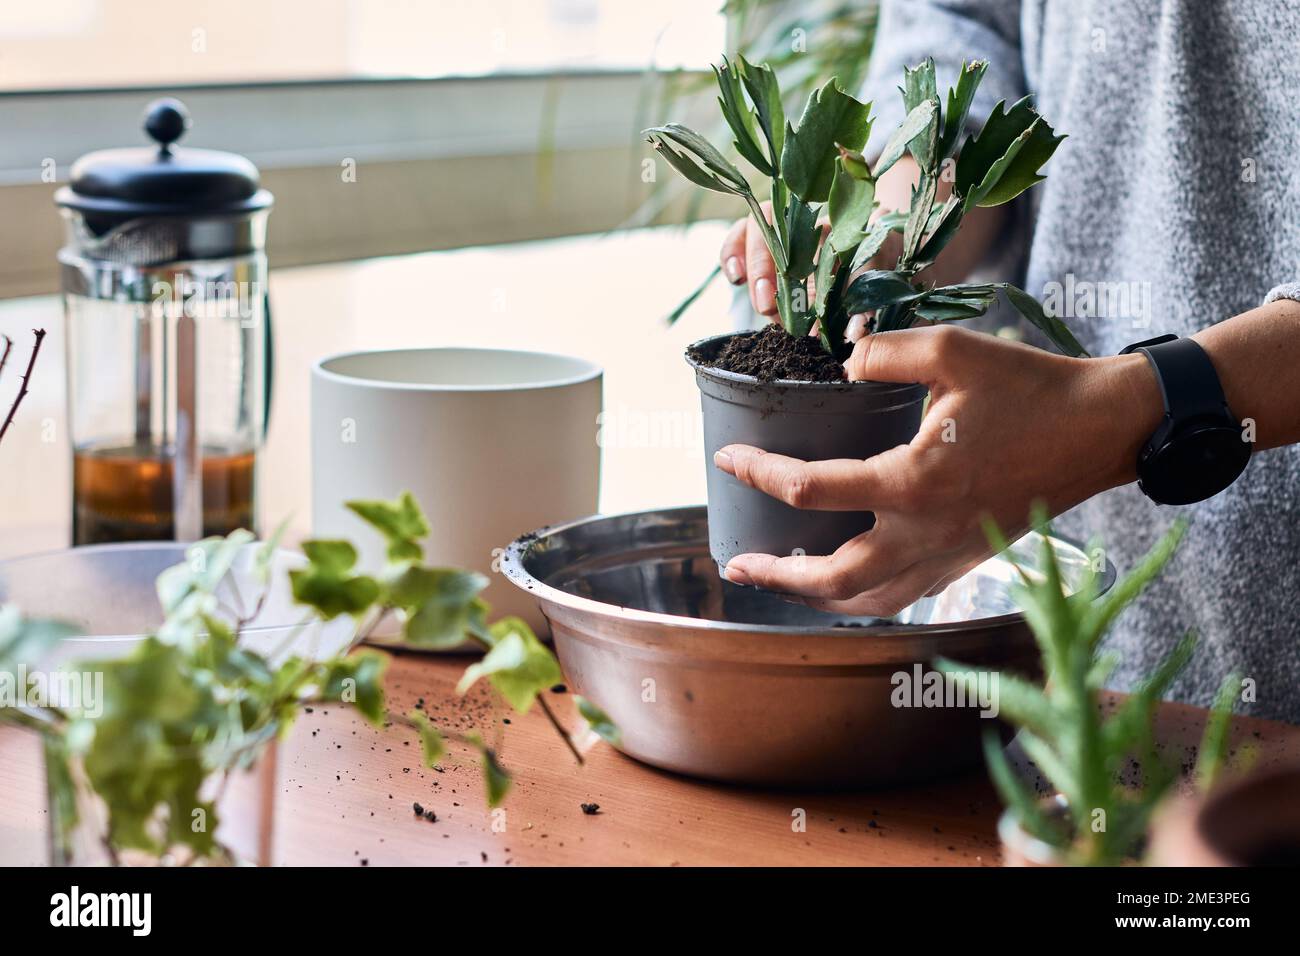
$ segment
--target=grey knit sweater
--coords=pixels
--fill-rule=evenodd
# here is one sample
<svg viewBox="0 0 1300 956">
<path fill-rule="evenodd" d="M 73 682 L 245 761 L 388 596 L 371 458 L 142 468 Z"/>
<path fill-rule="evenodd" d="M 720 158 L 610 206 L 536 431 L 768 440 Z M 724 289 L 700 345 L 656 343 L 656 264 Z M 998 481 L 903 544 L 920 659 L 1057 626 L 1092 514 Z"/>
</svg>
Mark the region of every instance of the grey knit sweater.
<svg viewBox="0 0 1300 956">
<path fill-rule="evenodd" d="M 1047 167 L 1048 179 L 1019 200 L 1000 266 L 1036 297 L 1075 306 L 1065 317 L 1093 355 L 1114 354 L 1130 342 L 1167 332 L 1186 335 L 1259 305 L 1271 293 L 1296 299 L 1300 272 L 1300 228 L 1292 218 L 1300 207 L 1300 50 L 1300 3 L 1290 0 L 884 0 L 866 96 L 876 103 L 875 135 L 886 135 L 901 119 L 900 81 L 903 67 L 933 55 L 945 90 L 963 58 L 991 62 L 973 113 L 981 121 L 996 101 L 1032 93 L 1041 112 L 1066 138 Z M 1243 711 L 1300 724 L 1300 446 L 1259 453 L 1235 485 L 1209 501 L 1183 508 L 1157 507 L 1132 485 L 1098 496 L 1058 520 L 1057 528 L 1080 539 L 1099 535 L 1120 571 L 1129 568 L 1181 512 L 1192 525 L 1164 576 L 1120 619 L 1108 646 L 1124 656 L 1113 685 L 1126 689 L 1148 672 L 1189 627 L 1201 634 L 1200 650 L 1171 696 L 1206 706 L 1221 678 L 1235 667 L 1255 683 L 1256 700 Z M 1300 345 L 1295 343 L 1296 385 L 1300 390 Z"/>
</svg>

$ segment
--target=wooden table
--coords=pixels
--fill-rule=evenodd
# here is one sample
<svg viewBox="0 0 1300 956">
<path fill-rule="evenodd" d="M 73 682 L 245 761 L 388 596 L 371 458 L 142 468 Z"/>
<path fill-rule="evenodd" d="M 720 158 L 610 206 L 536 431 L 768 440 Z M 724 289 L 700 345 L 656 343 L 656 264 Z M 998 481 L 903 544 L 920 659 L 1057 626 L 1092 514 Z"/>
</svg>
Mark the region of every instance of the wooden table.
<svg viewBox="0 0 1300 956">
<path fill-rule="evenodd" d="M 478 766 L 465 754 L 453 755 L 440 773 L 422 767 L 413 734 L 397 726 L 375 731 L 346 708 L 318 709 L 302 718 L 281 753 L 275 817 L 275 860 L 288 865 L 856 865 L 997 866 L 1001 860 L 994 827 L 1001 808 L 982 770 L 925 786 L 860 793 L 755 790 L 696 781 L 643 766 L 600 743 L 589 749 L 579 767 L 537 709 L 522 717 L 494 709 L 486 692 L 458 699 L 452 689 L 467 659 L 396 655 L 389 673 L 390 708 L 406 712 L 422 697 L 434 720 L 503 735 L 500 757 L 516 778 L 501 818 L 486 808 Z M 39 754 L 32 737 L 9 730 L 0 732 L 0 863 L 33 864 L 43 861 L 45 816 Z M 1257 767 L 1300 756 L 1300 727 L 1241 717 L 1235 722 L 1234 750 L 1254 749 Z M 1167 703 L 1159 711 L 1159 734 L 1168 760 L 1183 761 L 1202 733 L 1204 710 Z M 553 694 L 550 700 L 575 730 L 580 725 L 565 694 Z M 437 813 L 433 823 L 415 817 L 415 802 Z M 805 810 L 806 829 L 801 833 L 792 826 L 798 810 Z M 583 813 L 582 803 L 599 803 L 598 814 Z"/>
<path fill-rule="evenodd" d="M 982 771 L 926 786 L 871 793 L 774 792 L 721 786 L 661 773 L 598 744 L 579 768 L 541 716 L 493 713 L 483 692 L 459 701 L 452 691 L 465 659 L 396 656 L 390 674 L 391 708 L 406 711 L 422 697 L 438 719 L 476 723 L 489 739 L 503 731 L 502 759 L 516 776 L 501 833 L 486 809 L 477 766 L 463 756 L 439 773 L 421 768 L 415 741 L 402 729 L 373 730 L 343 707 L 305 714 L 281 754 L 275 822 L 277 861 L 287 864 L 397 864 L 498 865 L 574 864 L 731 865 L 772 864 L 995 865 L 1000 861 L 994 826 L 1000 807 Z M 660 318 L 695 281 L 719 243 L 720 227 L 705 224 L 688 231 L 662 230 L 279 271 L 271 279 L 278 326 L 276 403 L 263 463 L 263 524 L 293 511 L 300 523 L 309 515 L 308 368 L 321 355 L 357 348 L 408 345 L 496 345 L 570 352 L 604 364 L 607 413 L 654 416 L 682 425 L 676 441 L 644 448 L 605 443 L 602 510 L 609 512 L 703 501 L 697 394 L 681 355 L 684 344 L 726 326 L 727 291 L 718 285 L 670 332 Z M 0 455 L 0 557 L 67 544 L 70 478 L 63 407 L 62 329 L 56 299 L 45 297 L 0 303 L 0 329 L 22 342 L 26 329 L 45 325 L 51 337 L 28 400 Z M 30 735 L 0 730 L 0 863 L 42 863 L 45 815 L 39 754 Z M 1242 717 L 1235 724 L 1236 739 L 1255 748 L 1261 765 L 1300 755 L 1300 728 Z M 1174 758 L 1199 739 L 1206 712 L 1168 703 L 1159 710 L 1160 735 Z M 436 824 L 415 818 L 416 801 L 438 813 Z M 561 697 L 556 708 L 576 727 L 571 706 Z M 806 811 L 806 830 L 792 827 L 798 810 Z M 600 813 L 587 815 L 580 804 L 599 803 Z"/>
</svg>

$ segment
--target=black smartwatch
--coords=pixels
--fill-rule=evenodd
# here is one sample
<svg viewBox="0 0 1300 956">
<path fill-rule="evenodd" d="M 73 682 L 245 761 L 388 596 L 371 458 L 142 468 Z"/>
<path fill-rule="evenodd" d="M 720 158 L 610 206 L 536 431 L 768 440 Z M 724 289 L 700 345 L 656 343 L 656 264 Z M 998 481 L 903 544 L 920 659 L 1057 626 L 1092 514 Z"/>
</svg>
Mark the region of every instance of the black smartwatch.
<svg viewBox="0 0 1300 956">
<path fill-rule="evenodd" d="M 1206 500 L 1225 489 L 1243 472 L 1251 457 L 1252 443 L 1244 439 L 1243 426 L 1230 411 L 1217 374 L 1206 352 L 1192 339 L 1169 334 L 1129 345 L 1120 354 L 1142 352 L 1151 365 L 1161 389 L 1165 412 L 1163 421 L 1140 452 L 1137 465 L 1140 490 L 1159 504 L 1180 505 Z"/>
</svg>

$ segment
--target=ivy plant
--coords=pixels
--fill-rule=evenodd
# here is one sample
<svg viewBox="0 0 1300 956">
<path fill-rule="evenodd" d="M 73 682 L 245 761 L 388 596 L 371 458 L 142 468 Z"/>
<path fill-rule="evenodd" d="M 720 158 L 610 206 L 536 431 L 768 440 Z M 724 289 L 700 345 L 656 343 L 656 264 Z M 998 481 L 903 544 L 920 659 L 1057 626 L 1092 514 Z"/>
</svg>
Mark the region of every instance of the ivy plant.
<svg viewBox="0 0 1300 956">
<path fill-rule="evenodd" d="M 307 707 L 332 703 L 349 705 L 376 728 L 396 722 L 418 735 L 424 763 L 431 767 L 446 758 L 448 741 L 461 743 L 479 755 L 489 806 L 503 801 L 512 777 L 481 736 L 436 726 L 424 712 L 389 713 L 383 687 L 387 655 L 355 647 L 383 621 L 397 618 L 405 646 L 426 649 L 451 648 L 469 639 L 485 653 L 467 668 L 456 690 L 461 694 L 484 678 L 512 709 L 523 714 L 537 704 L 580 762 L 582 757 L 541 693 L 563 679 L 557 659 L 521 618 L 506 617 L 490 622 L 490 609 L 480 595 L 488 581 L 476 572 L 424 565 L 422 540 L 430 529 L 413 496 L 405 494 L 395 501 L 355 501 L 347 506 L 386 538 L 388 562 L 379 575 L 358 571 L 356 549 L 345 540 L 308 540 L 301 545 L 307 563 L 289 572 L 289 587 L 305 616 L 276 649 L 262 655 L 243 644 L 243 632 L 258 621 L 271 586 L 272 557 L 281 533 L 257 546 L 246 530 L 195 543 L 182 563 L 160 574 L 156 587 L 165 622 L 121 659 L 78 662 L 78 667 L 103 674 L 102 700 L 94 713 L 49 706 L 0 709 L 0 720 L 38 731 L 44 742 L 55 849 L 68 858 L 86 794 L 102 801 L 107 825 L 99 839 L 113 861 L 129 850 L 194 860 L 230 858 L 216 840 L 219 794 L 228 775 L 251 767 Z M 58 641 L 76 632 L 58 621 L 24 619 L 16 607 L 0 607 L 0 672 L 21 673 L 38 664 Z M 344 652 L 324 659 L 286 654 L 306 628 L 342 618 L 350 622 L 352 636 Z M 577 697 L 577 710 L 599 736 L 617 744 L 619 730 L 596 704 Z M 240 595 L 229 573 L 240 553 L 251 546 L 258 594 Z M 208 821 L 201 827 L 192 826 L 197 810 Z"/>
<path fill-rule="evenodd" d="M 1189 631 L 1158 666 L 1109 716 L 1104 715 L 1100 700 L 1103 686 L 1119 661 L 1118 654 L 1100 649 L 1112 624 L 1160 572 L 1177 547 L 1187 527 L 1180 519 L 1133 569 L 1104 594 L 1100 594 L 1100 575 L 1089 566 L 1075 589 L 1069 590 L 1054 548 L 1049 544 L 1050 528 L 1041 512 L 1034 522 L 1042 537 L 1040 566 L 1031 572 L 1015 564 L 1020 579 L 1010 587 L 1039 647 L 1047 681 L 1044 687 L 1012 673 L 996 673 L 999 713 L 1016 727 L 1021 750 L 1065 800 L 1064 820 L 1048 812 L 1038 796 L 1015 772 L 994 730 L 985 733 L 985 757 L 993 783 L 1022 829 L 1056 849 L 1068 864 L 1116 865 L 1134 858 L 1154 810 L 1178 778 L 1178 769 L 1163 761 L 1157 751 L 1152 718 L 1162 696 L 1190 660 L 1197 643 Z M 1233 673 L 1221 685 L 1198 752 L 1196 774 L 1201 787 L 1208 788 L 1222 765 L 1227 741 L 1227 725 L 1241 678 Z M 979 670 L 941 658 L 938 668 L 973 693 L 981 676 Z M 995 526 L 986 526 L 993 544 L 1009 556 L 1007 543 Z M 1124 769 L 1138 771 L 1138 785 L 1120 778 Z"/>
<path fill-rule="evenodd" d="M 842 361 L 851 347 L 844 338 L 850 315 L 874 312 L 869 331 L 901 330 L 920 320 L 935 322 L 961 321 L 985 314 L 1000 293 L 1066 355 L 1086 354 L 1068 328 L 1026 292 L 1008 283 L 966 283 L 934 287 L 920 277 L 957 233 L 964 216 L 977 207 L 1005 204 L 1045 177 L 1038 172 L 1062 140 L 1025 97 L 1008 108 L 1000 101 L 977 133 L 963 137 L 974 96 L 988 65 L 981 61 L 963 64 L 956 84 L 941 101 L 932 58 L 906 71 L 901 93 L 908 113 L 872 164 L 862 153 L 872 128 L 871 106 L 843 91 L 834 77 L 811 93 L 796 124 L 786 118 L 775 72 L 740 56 L 715 67 L 721 112 L 733 136 L 734 150 L 769 184 L 770 222 L 748 177 L 703 135 L 674 123 L 645 130 L 648 141 L 685 178 L 703 188 L 740 197 L 748 205 L 776 265 L 776 303 L 783 327 L 793 336 L 806 336 L 816 327 L 823 347 Z M 877 215 L 876 180 L 909 152 L 921 170 L 908 209 Z M 901 249 L 891 269 L 880 268 L 877 260 L 890 233 L 902 233 Z M 941 176 L 953 182 L 950 196 L 937 199 Z"/>
</svg>

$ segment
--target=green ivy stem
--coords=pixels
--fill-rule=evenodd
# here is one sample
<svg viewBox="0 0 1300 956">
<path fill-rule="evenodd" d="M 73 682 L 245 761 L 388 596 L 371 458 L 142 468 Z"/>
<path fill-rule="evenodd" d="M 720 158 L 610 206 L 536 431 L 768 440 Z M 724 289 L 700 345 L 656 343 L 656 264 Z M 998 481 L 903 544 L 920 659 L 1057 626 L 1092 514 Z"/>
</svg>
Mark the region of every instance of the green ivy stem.
<svg viewBox="0 0 1300 956">
<path fill-rule="evenodd" d="M 247 626 L 253 623 L 260 615 L 265 605 L 270 590 L 264 588 L 256 603 L 251 614 L 237 618 L 235 621 L 235 628 L 236 632 L 240 632 Z M 242 598 L 236 589 L 236 595 L 242 612 L 244 607 Z M 230 581 L 234 584 L 234 579 L 231 575 Z"/>
<path fill-rule="evenodd" d="M 579 765 L 582 765 L 586 762 L 567 732 L 560 723 L 545 699 L 539 694 L 535 699 L 555 730 L 565 743 Z"/>
<path fill-rule="evenodd" d="M 124 849 L 155 854 L 189 848 L 198 858 L 176 858 L 179 864 L 231 858 L 209 832 L 194 836 L 170 820 L 165 836 L 151 828 L 158 809 L 197 805 L 202 792 L 225 796 L 234 773 L 252 765 L 310 704 L 350 703 L 375 727 L 397 724 L 418 729 L 428 759 L 436 759 L 443 736 L 423 712 L 395 716 L 384 703 L 384 655 L 353 649 L 372 636 L 394 610 L 407 614 L 403 634 L 407 647 L 429 647 L 470 640 L 493 659 L 470 666 L 460 685 L 467 688 L 485 674 L 501 696 L 522 714 L 536 701 L 580 765 L 584 759 L 542 695 L 563 678 L 557 662 L 522 619 L 503 618 L 488 626 L 489 607 L 479 596 L 487 577 L 462 570 L 424 567 L 419 539 L 430 532 L 415 498 L 406 493 L 394 502 L 348 502 L 350 508 L 389 539 L 389 560 L 401 568 L 401 579 L 378 579 L 354 572 L 358 553 L 347 541 L 318 539 L 302 543 L 307 564 L 288 573 L 294 600 L 312 610 L 277 640 L 269 655 L 240 646 L 248 625 L 261 614 L 268 591 L 245 595 L 236 584 L 221 603 L 214 595 L 251 535 L 244 531 L 198 543 L 207 560 L 200 569 L 185 561 L 160 574 L 156 589 L 167 619 L 163 635 L 150 635 L 125 659 L 97 662 L 105 670 L 107 701 L 130 700 L 131 706 L 112 706 L 101 720 L 46 707 L 0 712 L 0 721 L 37 731 L 45 747 L 53 859 L 71 859 L 82 795 L 102 799 L 109 817 L 84 824 L 85 838 L 102 843 L 109 862 L 120 865 Z M 32 660 L 76 629 L 59 622 L 26 619 L 0 609 L 0 666 L 16 651 Z M 504 799 L 510 777 L 478 733 L 448 733 L 448 739 L 482 751 L 489 807 Z M 347 617 L 347 648 L 321 661 L 317 653 L 324 628 L 318 625 L 303 653 L 292 653 L 307 628 L 343 617 Z M 602 710 L 577 697 L 577 709 L 602 738 L 613 740 L 618 732 Z M 276 534 L 258 553 L 257 580 L 265 587 Z M 143 760 L 133 742 L 146 732 L 166 747 Z M 147 807 L 135 796 L 146 787 L 158 797 Z"/>
<path fill-rule="evenodd" d="M 539 693 L 535 699 L 557 733 L 565 743 L 579 765 L 584 765 L 585 761 L 582 755 L 543 697 Z M 493 644 L 490 634 L 476 625 L 471 625 L 467 633 L 468 637 L 479 645 L 485 652 L 491 649 Z"/>
<path fill-rule="evenodd" d="M 475 748 L 479 747 L 479 741 L 473 737 L 453 730 L 445 730 L 438 726 L 436 729 L 439 736 L 468 747 Z M 404 714 L 389 712 L 388 719 L 390 723 L 418 732 L 422 729 L 417 723 Z"/>
</svg>

